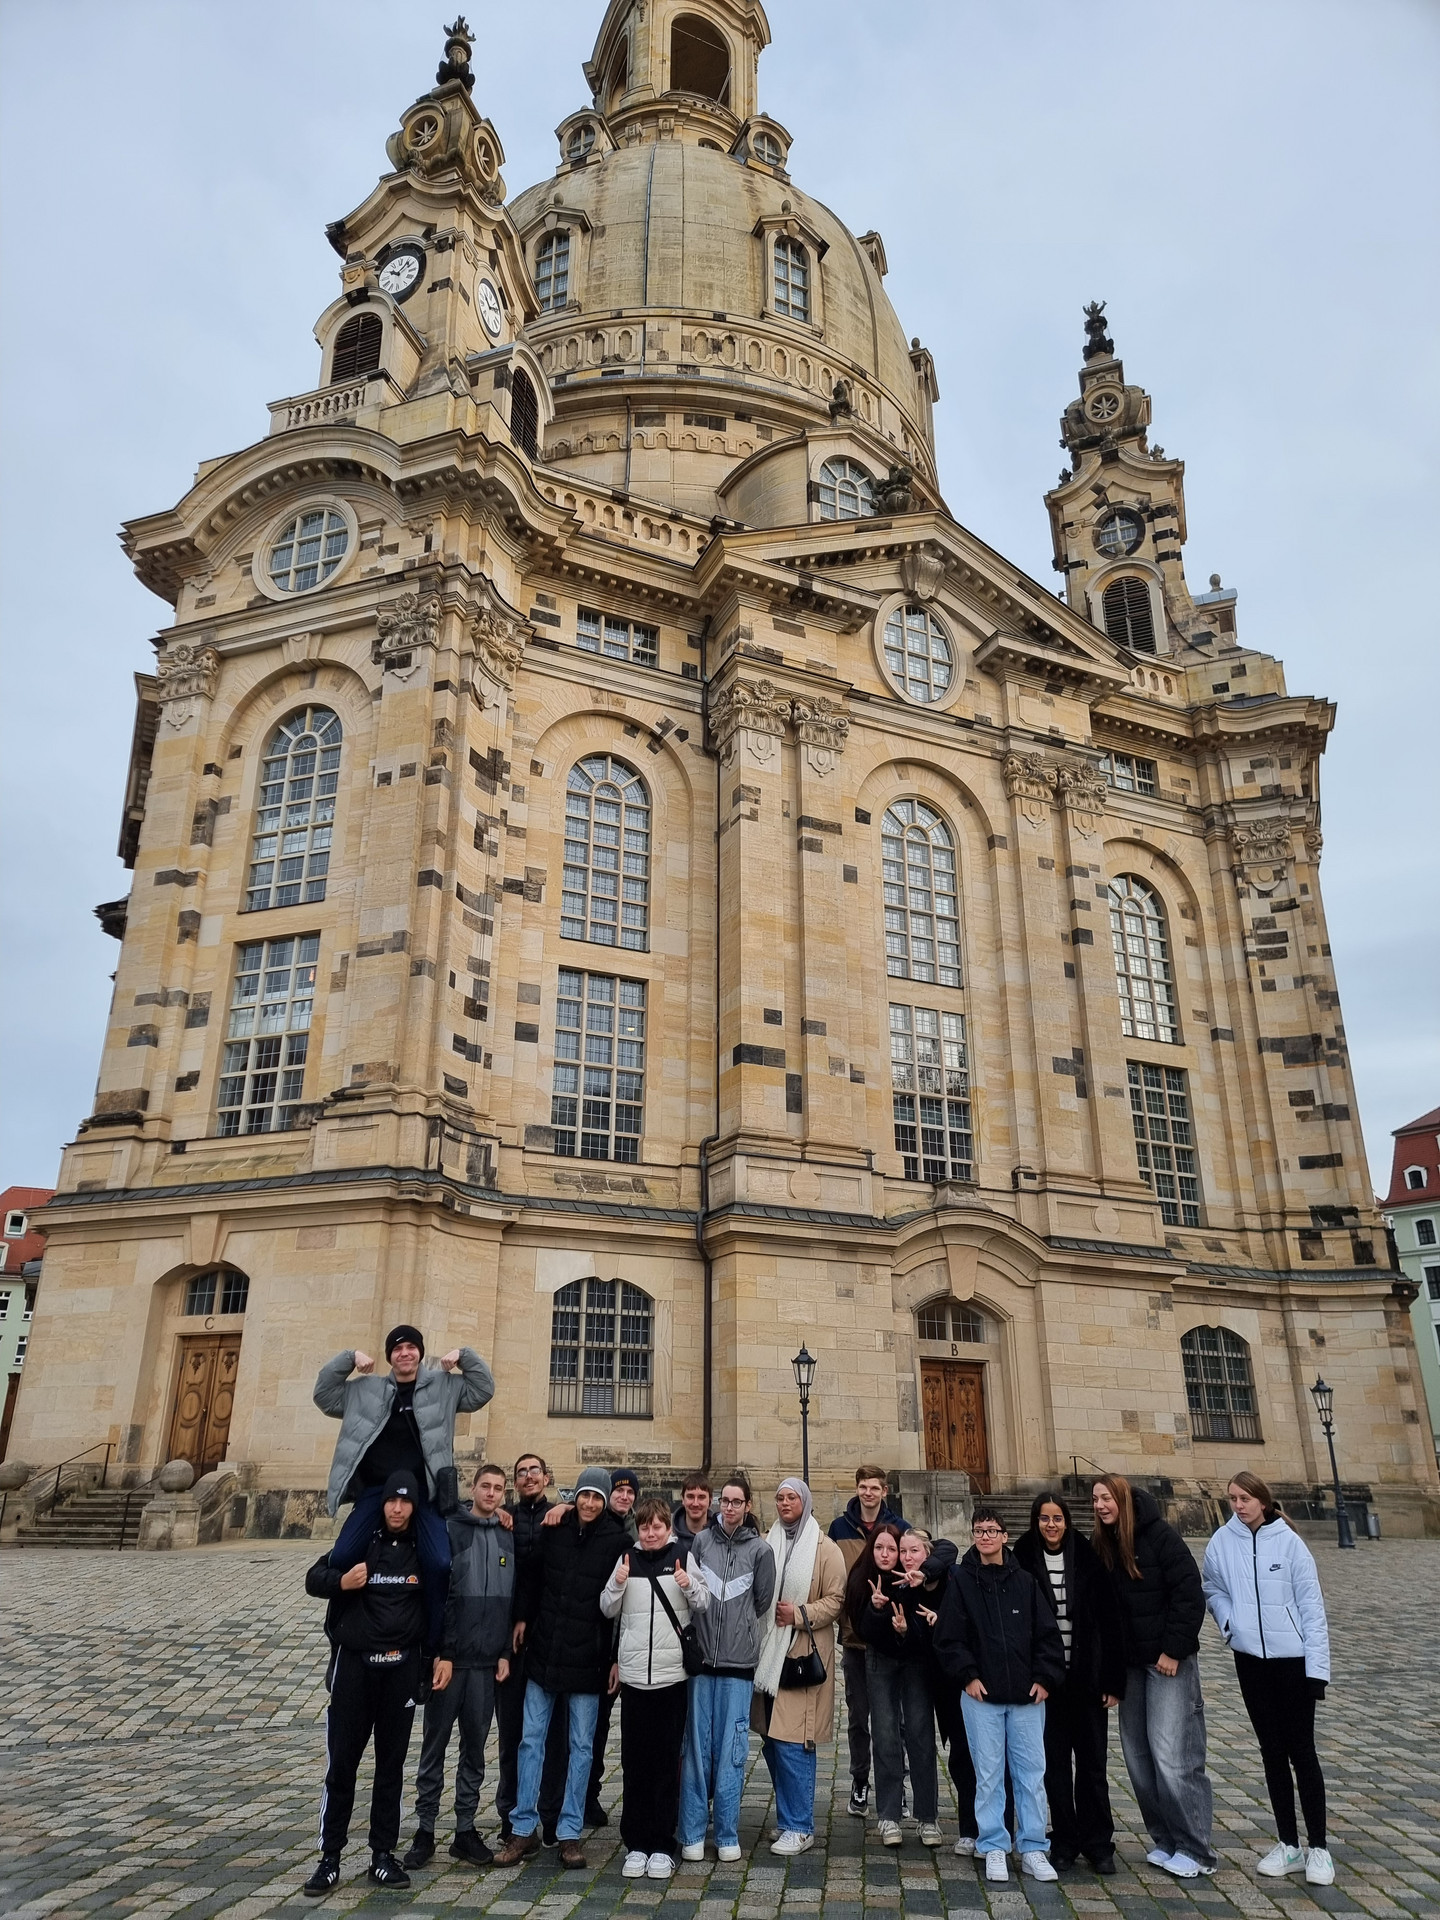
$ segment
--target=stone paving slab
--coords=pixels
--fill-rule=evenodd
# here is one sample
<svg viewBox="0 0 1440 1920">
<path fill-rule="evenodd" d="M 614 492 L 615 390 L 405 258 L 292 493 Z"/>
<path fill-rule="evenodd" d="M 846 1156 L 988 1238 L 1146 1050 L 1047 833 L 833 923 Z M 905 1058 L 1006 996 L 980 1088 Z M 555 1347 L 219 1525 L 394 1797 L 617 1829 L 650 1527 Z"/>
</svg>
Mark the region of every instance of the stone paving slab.
<svg viewBox="0 0 1440 1920">
<path fill-rule="evenodd" d="M 1227 1656 L 1209 1628 L 1202 1654 L 1221 1867 L 1214 1878 L 1181 1885 L 1144 1864 L 1145 1841 L 1113 1736 L 1110 1783 L 1119 1826 L 1120 1873 L 1103 1881 L 1082 1867 L 1052 1886 L 1018 1880 L 988 1888 L 971 1861 L 922 1849 L 910 1823 L 901 1850 L 881 1849 L 874 1826 L 847 1816 L 844 1740 L 820 1753 L 816 1849 L 785 1864 L 767 1851 L 773 1796 L 755 1749 L 742 1804 L 742 1863 L 685 1865 L 668 1884 L 623 1882 L 616 1826 L 589 1836 L 587 1871 L 564 1872 L 552 1852 L 507 1873 L 450 1861 L 444 1822 L 436 1862 L 401 1895 L 370 1888 L 363 1848 L 351 1845 L 339 1890 L 322 1904 L 297 1893 L 315 1855 L 325 1702 L 322 1609 L 302 1593 L 311 1544 L 223 1547 L 176 1555 L 26 1550 L 0 1552 L 0 1698 L 0 1915 L 42 1920 L 118 1915 L 172 1920 L 259 1920 L 274 1913 L 404 1913 L 406 1920 L 450 1920 L 450 1915 L 534 1915 L 547 1920 L 864 1920 L 864 1916 L 1015 1920 L 1308 1920 L 1318 1915 L 1440 1916 L 1440 1542 L 1379 1542 L 1350 1553 L 1319 1549 L 1338 1672 L 1319 1717 L 1338 1882 L 1330 1889 L 1256 1880 L 1252 1865 L 1274 1838 L 1259 1759 Z M 618 1725 L 612 1735 L 606 1804 L 618 1802 Z M 942 1822 L 953 1841 L 956 1812 L 942 1766 Z M 480 1823 L 493 1834 L 493 1749 Z M 369 1784 L 361 1770 L 360 1832 Z"/>
</svg>

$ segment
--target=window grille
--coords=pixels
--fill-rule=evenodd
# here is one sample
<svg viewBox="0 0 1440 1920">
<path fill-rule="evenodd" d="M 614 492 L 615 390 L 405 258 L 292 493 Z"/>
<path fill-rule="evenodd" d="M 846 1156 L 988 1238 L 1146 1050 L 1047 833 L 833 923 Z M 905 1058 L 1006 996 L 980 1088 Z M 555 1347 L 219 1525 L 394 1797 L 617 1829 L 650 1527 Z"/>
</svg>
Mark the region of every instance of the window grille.
<svg viewBox="0 0 1440 1920">
<path fill-rule="evenodd" d="M 585 651 L 649 666 L 658 665 L 658 628 L 583 608 L 577 611 L 577 645 Z"/>
<path fill-rule="evenodd" d="M 593 123 L 587 122 L 571 131 L 567 138 L 566 149 L 567 158 L 573 161 L 585 158 L 593 151 L 596 143 L 596 130 Z M 542 254 L 545 248 L 542 241 Z"/>
<path fill-rule="evenodd" d="M 527 373 L 521 368 L 514 368 L 511 375 L 511 405 L 510 420 L 512 440 L 531 459 L 538 458 L 539 408 L 535 388 Z"/>
<path fill-rule="evenodd" d="M 288 1130 L 295 1125 L 295 1108 L 302 1098 L 320 940 L 319 934 L 246 944 L 238 948 L 237 967 L 217 1101 L 220 1136 Z"/>
<path fill-rule="evenodd" d="M 269 551 L 268 574 L 272 585 L 282 593 L 301 593 L 324 583 L 338 568 L 348 549 L 349 531 L 343 515 L 333 508 L 314 508 L 295 515 L 277 535 Z"/>
<path fill-rule="evenodd" d="M 1155 893 L 1136 877 L 1121 875 L 1109 887 L 1110 918 L 1123 1033 L 1128 1036 L 1178 1044 L 1180 1037 L 1164 916 Z"/>
<path fill-rule="evenodd" d="M 984 1316 L 971 1306 L 941 1300 L 931 1302 L 919 1309 L 916 1316 L 917 1336 L 922 1340 L 950 1343 L 984 1344 L 988 1338 Z"/>
<path fill-rule="evenodd" d="M 810 271 L 808 251 L 800 241 L 784 236 L 777 236 L 774 247 L 774 307 L 778 315 L 807 323 L 810 317 Z"/>
<path fill-rule="evenodd" d="M 947 632 L 939 620 L 921 606 L 910 606 L 895 611 L 887 619 L 884 631 L 884 648 L 887 665 L 902 691 L 915 701 L 929 703 L 941 698 L 950 687 L 953 668 L 953 656 Z"/>
<path fill-rule="evenodd" d="M 551 1117 L 557 1155 L 634 1164 L 638 1162 L 643 1119 L 646 1030 L 646 983 L 561 968 L 558 981 Z"/>
<path fill-rule="evenodd" d="M 1154 761 L 1136 756 L 1116 753 L 1101 755 L 1100 765 L 1109 785 L 1117 791 L 1134 792 L 1152 796 L 1158 793 L 1157 765 Z"/>
<path fill-rule="evenodd" d="M 333 711 L 318 707 L 301 710 L 282 723 L 271 737 L 263 763 L 244 912 L 325 900 L 342 745 L 342 725 Z"/>
<path fill-rule="evenodd" d="M 751 141 L 751 151 L 753 156 L 764 164 L 774 167 L 783 165 L 784 154 L 779 140 L 768 131 L 760 130 L 753 135 Z"/>
<path fill-rule="evenodd" d="M 964 1016 L 892 1004 L 889 1010 L 895 1148 L 903 1159 L 905 1180 L 972 1180 L 974 1151 Z"/>
<path fill-rule="evenodd" d="M 373 314 L 359 314 L 347 320 L 336 336 L 331 360 L 331 384 L 349 381 L 380 366 L 383 328 L 380 318 Z"/>
<path fill-rule="evenodd" d="M 866 469 L 858 463 L 844 457 L 825 461 L 821 468 L 818 485 L 819 519 L 830 521 L 871 516 L 875 513 L 872 478 Z"/>
<path fill-rule="evenodd" d="M 882 862 L 887 972 L 891 977 L 908 978 L 956 988 L 961 986 L 958 897 L 955 854 L 950 831 L 937 813 L 918 801 L 904 799 L 887 808 L 882 823 Z"/>
<path fill-rule="evenodd" d="M 1434 1221 L 1429 1218 L 1416 1220 L 1416 1236 L 1417 1244 L 1424 1246 L 1433 1246 L 1437 1244 L 1436 1229 Z"/>
<path fill-rule="evenodd" d="M 1202 1326 L 1181 1336 L 1180 1347 L 1193 1437 L 1202 1440 L 1262 1441 L 1249 1348 L 1242 1338 L 1225 1327 Z"/>
<path fill-rule="evenodd" d="M 230 1315 L 244 1314 L 248 1303 L 249 1278 L 234 1269 L 218 1269 L 194 1276 L 188 1283 L 183 1311 L 186 1316 L 208 1316 L 215 1313 Z"/>
<path fill-rule="evenodd" d="M 568 1283 L 556 1293 L 553 1303 L 549 1414 L 644 1418 L 652 1415 L 654 1302 L 645 1292 L 625 1281 L 590 1279 Z"/>
<path fill-rule="evenodd" d="M 1425 1275 L 1429 1300 L 1440 1301 L 1440 1268 L 1425 1268 Z M 3 1311 L 0 1311 L 0 1317 L 3 1317 Z"/>
<path fill-rule="evenodd" d="M 541 311 L 558 311 L 566 307 L 569 295 L 570 235 L 569 230 L 559 229 L 545 235 L 538 246 L 536 257 L 535 284 Z M 594 127 L 587 129 L 593 145 Z"/>
<path fill-rule="evenodd" d="M 1130 1098 L 1140 1176 L 1157 1196 L 1164 1225 L 1195 1227 L 1202 1225 L 1198 1171 L 1185 1072 L 1131 1061 L 1127 1066 Z"/>
<path fill-rule="evenodd" d="M 562 938 L 585 940 L 640 951 L 648 949 L 648 925 L 651 817 L 648 790 L 636 772 L 620 760 L 604 755 L 588 757 L 571 769 L 567 784 L 564 863 L 560 929 Z"/>
<path fill-rule="evenodd" d="M 1157 650 L 1150 592 L 1145 580 L 1131 576 L 1112 583 L 1103 594 L 1103 611 L 1105 630 L 1112 640 L 1134 651 L 1155 655 Z"/>
</svg>

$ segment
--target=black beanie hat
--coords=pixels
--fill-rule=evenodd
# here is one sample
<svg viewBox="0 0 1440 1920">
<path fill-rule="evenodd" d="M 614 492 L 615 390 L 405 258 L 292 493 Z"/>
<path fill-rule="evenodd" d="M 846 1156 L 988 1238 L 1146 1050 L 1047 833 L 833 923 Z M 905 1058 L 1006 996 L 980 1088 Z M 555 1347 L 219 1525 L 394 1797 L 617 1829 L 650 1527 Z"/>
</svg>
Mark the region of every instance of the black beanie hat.
<svg viewBox="0 0 1440 1920">
<path fill-rule="evenodd" d="M 391 1359 L 395 1346 L 403 1341 L 407 1341 L 416 1345 L 423 1360 L 425 1349 L 424 1338 L 420 1331 L 412 1325 L 402 1324 L 393 1328 L 387 1335 L 385 1341 L 385 1357 L 388 1363 Z"/>
<path fill-rule="evenodd" d="M 638 1499 L 641 1489 L 639 1475 L 630 1467 L 621 1467 L 611 1470 L 611 1486 L 613 1491 L 614 1487 L 623 1484 L 628 1484 L 634 1491 Z"/>
<path fill-rule="evenodd" d="M 402 1498 L 410 1502 L 412 1507 L 418 1502 L 417 1477 L 407 1470 L 399 1469 L 392 1473 L 385 1482 L 382 1492 L 382 1504 L 397 1498 Z"/>
</svg>

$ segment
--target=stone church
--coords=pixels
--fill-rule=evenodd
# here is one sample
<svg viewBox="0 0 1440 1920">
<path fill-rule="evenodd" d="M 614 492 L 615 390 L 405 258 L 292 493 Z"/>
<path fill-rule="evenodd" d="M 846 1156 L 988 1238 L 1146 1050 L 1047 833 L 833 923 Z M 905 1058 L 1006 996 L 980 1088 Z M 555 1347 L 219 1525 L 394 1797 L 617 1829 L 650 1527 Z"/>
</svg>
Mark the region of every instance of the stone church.
<svg viewBox="0 0 1440 1920">
<path fill-rule="evenodd" d="M 771 35 L 760 0 L 610 0 L 550 177 L 511 198 L 463 19 L 450 28 L 435 86 L 402 112 L 370 195 L 326 229 L 340 285 L 318 322 L 314 388 L 271 403 L 264 437 L 199 469 L 185 497 L 123 530 L 138 577 L 172 608 L 138 692 L 120 845 L 133 890 L 98 911 L 122 944 L 96 1099 L 64 1157 L 11 1451 L 39 1464 L 109 1440 L 132 1479 L 175 1457 L 237 1469 L 249 1529 L 308 1531 L 337 1431 L 310 1403 L 319 1363 L 403 1320 L 492 1360 L 497 1397 L 460 1427 L 465 1458 L 542 1450 L 563 1483 L 585 1462 L 633 1462 L 662 1485 L 694 1465 L 747 1464 L 763 1484 L 800 1463 L 796 1352 L 818 1356 L 809 1423 L 811 1474 L 826 1507 L 861 1458 L 1001 1492 L 1111 1466 L 1193 1496 L 1245 1463 L 1296 1490 L 1329 1480 L 1307 1386 L 1318 1370 L 1334 1383 L 1344 1468 L 1396 1530 L 1420 1530 L 1437 1484 L 1408 1338 L 1373 1207 L 1321 897 L 1319 763 L 1335 713 L 1244 640 L 1234 591 L 1186 584 L 1184 465 L 1150 441 L 1151 398 L 1127 377 L 1099 303 L 1090 308 L 1050 514 L 1058 592 L 1027 577 L 949 514 L 934 459 L 937 364 L 891 307 L 881 234 L 854 235 L 796 183 L 789 131 L 759 105 L 758 60 Z"/>
</svg>

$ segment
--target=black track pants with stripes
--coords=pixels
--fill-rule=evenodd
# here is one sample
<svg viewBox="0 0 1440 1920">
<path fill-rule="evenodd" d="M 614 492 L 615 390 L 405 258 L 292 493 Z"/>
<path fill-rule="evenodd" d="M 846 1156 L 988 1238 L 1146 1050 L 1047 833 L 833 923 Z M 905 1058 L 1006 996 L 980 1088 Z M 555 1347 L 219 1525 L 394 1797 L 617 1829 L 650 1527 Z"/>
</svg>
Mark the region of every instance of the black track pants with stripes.
<svg viewBox="0 0 1440 1920">
<path fill-rule="evenodd" d="M 371 1664 L 367 1657 L 342 1648 L 336 1656 L 327 1721 L 327 1767 L 321 1813 L 321 1853 L 340 1855 L 345 1846 L 355 1799 L 357 1771 L 373 1733 L 375 1759 L 368 1844 L 373 1852 L 392 1852 L 400 1835 L 404 1772 L 422 1670 L 421 1654 L 415 1649 L 393 1664 Z"/>
</svg>

